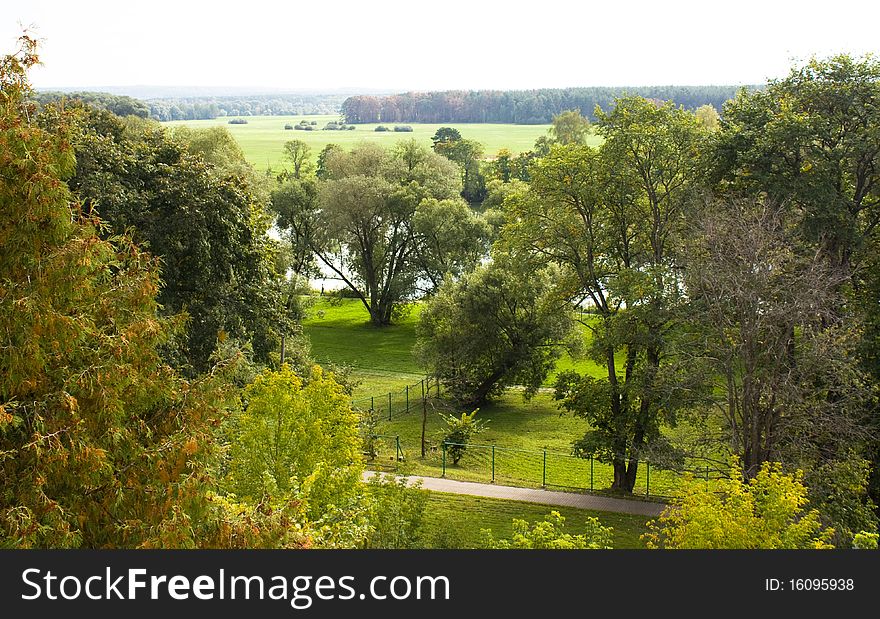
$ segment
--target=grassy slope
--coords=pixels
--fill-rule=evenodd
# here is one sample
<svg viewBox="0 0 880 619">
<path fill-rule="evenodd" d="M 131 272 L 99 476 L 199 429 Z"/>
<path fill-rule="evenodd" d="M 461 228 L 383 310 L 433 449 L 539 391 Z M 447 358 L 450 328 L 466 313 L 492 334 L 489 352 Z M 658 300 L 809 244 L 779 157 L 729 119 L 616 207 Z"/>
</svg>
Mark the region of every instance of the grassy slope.
<svg viewBox="0 0 880 619">
<path fill-rule="evenodd" d="M 512 533 L 512 521 L 515 517 L 533 523 L 542 519 L 554 509 L 566 518 L 565 531 L 574 534 L 584 533 L 586 517 L 597 517 L 603 525 L 614 528 L 614 548 L 645 548 L 639 536 L 646 531 L 646 517 L 541 505 L 496 499 L 430 492 L 426 509 L 423 533 L 428 543 L 443 540 L 447 546 L 467 548 L 478 546 L 481 540 L 480 529 L 490 529 L 495 538 L 509 538 Z"/>
<path fill-rule="evenodd" d="M 482 143 L 487 157 L 492 157 L 503 147 L 517 154 L 532 148 L 537 137 L 546 135 L 550 125 L 475 124 L 432 124 L 406 123 L 413 127 L 413 132 L 374 132 L 376 124 L 357 125 L 357 129 L 350 131 L 321 131 L 328 121 L 339 120 L 339 116 L 327 115 L 323 116 L 259 116 L 247 117 L 248 125 L 228 125 L 229 118 L 192 121 L 171 121 L 163 124 L 169 127 L 185 125 L 195 128 L 225 126 L 241 146 L 247 159 L 260 171 L 269 166 L 277 169 L 282 163 L 282 148 L 286 141 L 296 139 L 304 141 L 312 147 L 313 160 L 327 143 L 337 143 L 347 149 L 362 140 L 374 141 L 390 146 L 400 140 L 414 138 L 427 146 L 431 146 L 431 138 L 440 127 L 447 126 L 458 128 L 464 138 Z M 316 131 L 284 130 L 285 124 L 295 124 L 303 119 L 317 121 Z M 390 129 L 394 126 L 385 123 Z"/>
</svg>

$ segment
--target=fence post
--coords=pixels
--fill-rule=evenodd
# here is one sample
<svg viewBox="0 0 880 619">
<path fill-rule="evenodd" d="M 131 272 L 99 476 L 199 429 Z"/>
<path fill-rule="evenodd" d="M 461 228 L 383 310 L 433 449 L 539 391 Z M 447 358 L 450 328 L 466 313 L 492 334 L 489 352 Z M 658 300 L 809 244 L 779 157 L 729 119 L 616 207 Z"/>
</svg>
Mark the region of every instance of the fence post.
<svg viewBox="0 0 880 619">
<path fill-rule="evenodd" d="M 495 483 L 495 446 L 493 443 L 492 448 L 492 483 Z"/>
<path fill-rule="evenodd" d="M 646 497 L 650 496 L 649 492 L 650 490 L 650 462 L 646 460 Z"/>
<path fill-rule="evenodd" d="M 547 453 L 545 448 L 543 451 L 543 462 L 542 483 L 542 487 L 546 488 L 546 459 Z"/>
<path fill-rule="evenodd" d="M 590 460 L 590 491 L 592 492 L 594 488 L 594 468 L 593 464 L 594 462 L 594 458 L 592 454 L 591 453 Z"/>
<path fill-rule="evenodd" d="M 399 435 L 397 435 L 396 437 L 395 435 L 396 445 L 396 460 L 398 463 L 401 459 L 401 455 L 400 442 Z"/>
<path fill-rule="evenodd" d="M 443 441 L 442 446 L 442 472 L 441 477 L 445 477 L 446 461 L 446 443 L 447 442 Z"/>
<path fill-rule="evenodd" d="M 408 414 L 409 410 L 409 386 L 407 385 L 405 389 L 406 393 L 406 411 Z"/>
<path fill-rule="evenodd" d="M 389 422 L 392 418 L 392 394 L 390 391 L 388 394 L 388 404 L 389 418 Z"/>
<path fill-rule="evenodd" d="M 371 396 L 371 404 L 370 409 L 371 413 L 375 413 L 374 396 Z"/>
</svg>

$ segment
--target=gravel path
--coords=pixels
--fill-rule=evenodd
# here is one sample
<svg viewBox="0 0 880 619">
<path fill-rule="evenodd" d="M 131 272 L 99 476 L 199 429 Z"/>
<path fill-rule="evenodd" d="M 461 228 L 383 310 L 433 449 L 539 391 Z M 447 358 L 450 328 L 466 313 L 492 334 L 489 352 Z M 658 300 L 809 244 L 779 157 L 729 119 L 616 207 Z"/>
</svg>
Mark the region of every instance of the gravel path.
<svg viewBox="0 0 880 619">
<path fill-rule="evenodd" d="M 657 517 L 665 508 L 666 504 L 643 501 L 622 499 L 579 493 L 515 487 L 492 484 L 460 481 L 441 478 L 417 476 L 408 476 L 409 484 L 420 482 L 423 489 L 432 491 L 521 501 L 548 505 L 563 506 L 601 511 Z M 364 471 L 364 480 L 368 479 L 377 473 L 370 471 Z"/>
</svg>

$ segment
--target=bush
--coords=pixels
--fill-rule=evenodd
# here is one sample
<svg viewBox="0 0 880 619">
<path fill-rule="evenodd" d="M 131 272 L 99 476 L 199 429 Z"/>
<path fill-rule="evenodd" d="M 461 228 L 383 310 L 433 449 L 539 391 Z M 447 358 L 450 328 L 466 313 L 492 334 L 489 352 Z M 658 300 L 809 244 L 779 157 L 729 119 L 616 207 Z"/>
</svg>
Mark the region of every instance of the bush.
<svg viewBox="0 0 880 619">
<path fill-rule="evenodd" d="M 717 549 L 809 549 L 832 548 L 833 529 L 823 529 L 818 510 L 807 511 L 807 490 L 803 484 L 801 474 L 789 475 L 784 473 L 779 463 L 764 463 L 756 476 L 747 482 L 743 481 L 738 463 L 734 461 L 730 467 L 730 478 L 717 480 L 711 484 L 691 478 L 686 479 L 674 500 L 657 521 L 649 521 L 648 526 L 649 532 L 642 536 L 649 548 Z"/>
<path fill-rule="evenodd" d="M 398 125 L 394 127 L 394 131 L 397 132 L 412 132 L 413 130 L 412 126 L 406 125 Z"/>
<path fill-rule="evenodd" d="M 405 477 L 400 478 L 375 474 L 368 480 L 367 487 L 371 500 L 369 523 L 370 530 L 363 543 L 363 548 L 398 549 L 409 549 L 421 547 L 421 532 L 427 500 L 427 495 L 418 488 L 409 486 Z"/>
<path fill-rule="evenodd" d="M 317 121 L 316 121 L 313 120 L 309 122 L 310 125 L 315 126 L 317 125 Z"/>
<path fill-rule="evenodd" d="M 289 124 L 285 124 L 284 126 L 284 130 L 292 130 L 294 129 L 293 125 Z"/>
<path fill-rule="evenodd" d="M 357 128 L 353 125 L 347 125 L 345 128 L 346 130 L 351 131 L 351 130 L 355 130 Z"/>
<path fill-rule="evenodd" d="M 475 420 L 476 410 L 469 414 L 463 412 L 460 418 L 453 415 L 447 415 L 443 416 L 447 426 L 447 431 L 443 438 L 443 442 L 447 452 L 452 459 L 452 464 L 457 464 L 466 451 L 468 443 L 472 437 L 484 431 L 487 421 L 483 420 Z"/>
<path fill-rule="evenodd" d="M 302 124 L 298 124 L 294 126 L 295 131 L 296 130 L 305 130 L 308 126 L 309 125 Z"/>
<path fill-rule="evenodd" d="M 313 123 L 312 125 L 308 125 L 304 127 L 304 130 L 309 131 L 314 131 L 316 127 L 315 127 Z"/>
<path fill-rule="evenodd" d="M 390 130 L 387 127 L 380 125 L 374 129 L 374 131 L 379 132 L 386 132 Z"/>
<path fill-rule="evenodd" d="M 513 519 L 513 536 L 509 539 L 495 539 L 490 530 L 482 530 L 485 547 L 491 549 L 544 549 L 567 550 L 598 549 L 612 549 L 613 528 L 603 527 L 597 518 L 587 518 L 588 531 L 580 536 L 563 532 L 565 519 L 558 511 L 552 511 L 545 519 L 530 526 L 528 521 Z"/>
<path fill-rule="evenodd" d="M 240 118 L 236 118 L 228 121 L 228 124 L 248 124 L 248 120 Z"/>
</svg>

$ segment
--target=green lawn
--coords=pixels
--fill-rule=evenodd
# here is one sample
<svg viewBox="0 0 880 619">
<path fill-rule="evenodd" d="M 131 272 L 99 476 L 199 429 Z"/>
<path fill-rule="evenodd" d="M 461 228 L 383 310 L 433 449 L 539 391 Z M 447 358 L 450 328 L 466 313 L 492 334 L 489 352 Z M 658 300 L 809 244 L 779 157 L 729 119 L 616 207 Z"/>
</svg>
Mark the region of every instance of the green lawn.
<svg viewBox="0 0 880 619">
<path fill-rule="evenodd" d="M 449 459 L 444 466 L 441 444 L 444 424 L 441 414 L 471 412 L 428 407 L 426 438 L 429 446 L 425 459 L 421 458 L 421 414 L 420 405 L 422 372 L 412 354 L 419 309 L 417 304 L 405 319 L 390 327 L 376 328 L 369 323 L 367 312 L 358 299 L 343 299 L 334 304 L 322 297 L 311 309 L 311 315 L 304 323 L 304 331 L 311 338 L 313 355 L 317 361 L 350 365 L 353 369 L 353 377 L 360 382 L 353 395 L 356 406 L 363 410 L 373 409 L 380 419 L 378 432 L 386 437 L 378 441 L 379 456 L 369 464 L 377 468 L 400 467 L 395 458 L 398 440 L 404 456 L 403 469 L 413 474 L 439 476 L 472 481 L 492 481 L 494 461 L 494 481 L 501 484 L 600 491 L 609 487 L 613 478 L 610 466 L 570 456 L 573 442 L 588 430 L 587 421 L 560 411 L 547 389 L 527 402 L 520 392 L 512 390 L 478 412 L 478 418 L 488 420 L 487 430 L 475 439 L 460 462 L 454 465 Z M 667 495 L 675 485 L 677 476 L 665 471 L 650 471 L 641 466 L 634 492 Z M 563 356 L 557 368 L 572 368 L 600 376 L 602 369 L 592 362 Z M 545 384 L 552 384 L 552 375 Z"/>
<path fill-rule="evenodd" d="M 321 116 L 256 116 L 246 117 L 248 124 L 228 124 L 229 118 L 189 121 L 172 121 L 163 124 L 169 127 L 184 125 L 194 128 L 220 126 L 226 127 L 240 145 L 247 159 L 259 170 L 263 170 L 268 166 L 275 168 L 282 166 L 282 146 L 287 140 L 299 139 L 311 145 L 314 160 L 319 152 L 327 143 L 336 143 L 348 149 L 362 140 L 374 141 L 384 145 L 392 145 L 400 140 L 413 138 L 427 146 L 431 146 L 431 138 L 440 126 L 456 127 L 465 139 L 475 140 L 483 145 L 487 157 L 493 157 L 503 147 L 516 154 L 531 149 L 539 136 L 546 135 L 550 125 L 476 124 L 434 124 L 406 123 L 413 128 L 413 132 L 375 132 L 376 124 L 356 125 L 357 129 L 350 131 L 321 131 L 327 122 L 340 120 L 339 116 L 325 115 Z M 300 120 L 317 121 L 316 131 L 284 130 L 285 124 L 296 125 Z M 394 124 L 384 123 L 390 130 Z M 594 141 L 598 144 L 599 138 L 594 136 Z"/>
<path fill-rule="evenodd" d="M 418 383 L 424 375 L 412 353 L 416 338 L 415 328 L 418 321 L 420 306 L 415 303 L 407 316 L 392 326 L 378 328 L 369 323 L 369 314 L 358 299 L 341 299 L 334 305 L 326 298 L 320 298 L 311 309 L 309 318 L 303 322 L 304 331 L 311 339 L 313 355 L 317 361 L 349 365 L 353 368 L 355 379 L 362 381 L 355 393 L 355 398 L 387 396 L 388 391 L 400 391 L 407 385 Z M 566 353 L 557 362 L 556 370 L 545 380 L 545 385 L 552 385 L 558 371 L 572 369 L 595 376 L 601 376 L 604 370 L 590 359 L 573 359 Z M 588 338 L 588 331 L 584 328 L 584 336 Z"/>
<path fill-rule="evenodd" d="M 515 501 L 431 492 L 428 499 L 423 527 L 423 537 L 428 547 L 477 548 L 482 538 L 480 529 L 490 529 L 495 538 L 510 538 L 513 518 L 525 520 L 531 523 L 541 520 L 552 511 L 558 511 L 565 519 L 565 531 L 574 534 L 584 534 L 586 518 L 593 517 L 598 518 L 602 524 L 614 528 L 614 548 L 645 548 L 639 536 L 646 532 L 646 517 L 602 512 L 555 506 L 548 506 Z"/>
</svg>

